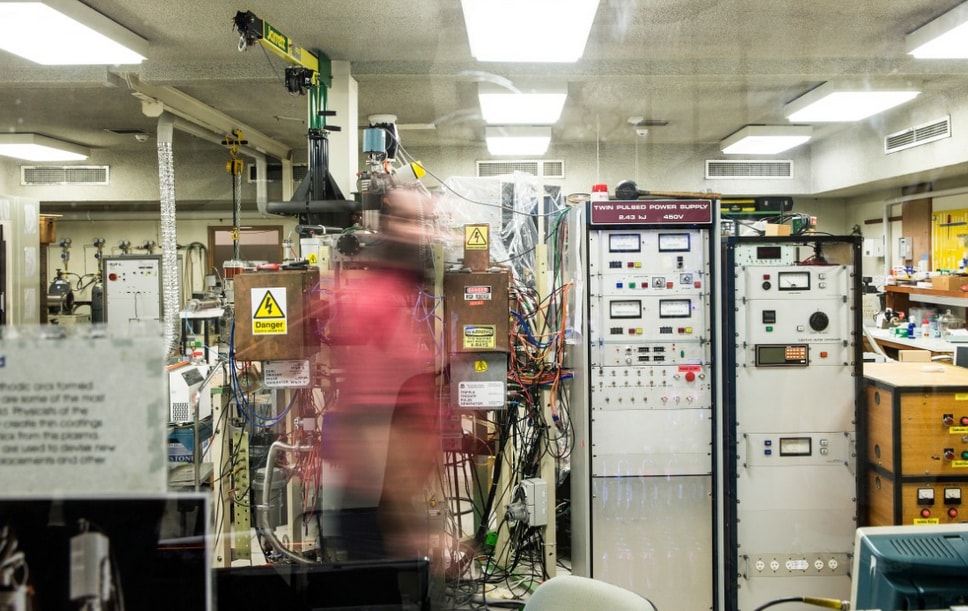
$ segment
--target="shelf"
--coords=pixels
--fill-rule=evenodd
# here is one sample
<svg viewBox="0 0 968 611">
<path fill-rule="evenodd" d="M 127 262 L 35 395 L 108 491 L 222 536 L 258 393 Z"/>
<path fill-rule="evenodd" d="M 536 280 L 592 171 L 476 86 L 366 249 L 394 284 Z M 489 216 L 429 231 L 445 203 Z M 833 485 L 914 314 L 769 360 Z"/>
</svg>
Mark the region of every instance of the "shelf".
<svg viewBox="0 0 968 611">
<path fill-rule="evenodd" d="M 925 303 L 930 303 L 955 307 L 968 307 L 968 292 L 960 291 L 950 291 L 916 287 L 914 286 L 884 286 L 885 293 L 899 293 L 908 295 L 909 300 Z"/>
</svg>

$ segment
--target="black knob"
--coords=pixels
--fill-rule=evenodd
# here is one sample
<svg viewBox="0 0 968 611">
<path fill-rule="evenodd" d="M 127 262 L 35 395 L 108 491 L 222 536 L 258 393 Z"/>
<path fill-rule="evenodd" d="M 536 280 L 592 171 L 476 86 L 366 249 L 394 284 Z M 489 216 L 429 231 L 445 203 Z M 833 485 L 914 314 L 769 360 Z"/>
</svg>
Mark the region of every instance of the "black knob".
<svg viewBox="0 0 968 611">
<path fill-rule="evenodd" d="M 816 331 L 821 331 L 825 329 L 829 326 L 829 317 L 823 312 L 813 312 L 809 319 L 810 328 Z"/>
</svg>

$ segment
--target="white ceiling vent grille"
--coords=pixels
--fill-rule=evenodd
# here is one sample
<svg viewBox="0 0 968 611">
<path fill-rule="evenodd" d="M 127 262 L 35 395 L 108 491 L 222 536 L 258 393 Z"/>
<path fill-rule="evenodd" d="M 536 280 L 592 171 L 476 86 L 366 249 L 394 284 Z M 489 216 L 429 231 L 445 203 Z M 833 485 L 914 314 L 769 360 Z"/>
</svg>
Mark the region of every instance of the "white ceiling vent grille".
<svg viewBox="0 0 968 611">
<path fill-rule="evenodd" d="M 518 172 L 525 172 L 540 178 L 550 178 L 561 179 L 565 177 L 563 160 L 485 160 L 477 162 L 477 177 L 486 177 L 500 176 Z"/>
<path fill-rule="evenodd" d="M 891 134 L 884 138 L 885 153 L 888 154 L 935 141 L 951 137 L 950 115 L 940 119 Z"/>
<path fill-rule="evenodd" d="M 706 160 L 705 179 L 793 179 L 793 160 Z"/>
<path fill-rule="evenodd" d="M 105 186 L 109 185 L 109 166 L 21 166 L 21 186 L 40 186 L 63 185 L 80 186 L 84 185 Z"/>
</svg>

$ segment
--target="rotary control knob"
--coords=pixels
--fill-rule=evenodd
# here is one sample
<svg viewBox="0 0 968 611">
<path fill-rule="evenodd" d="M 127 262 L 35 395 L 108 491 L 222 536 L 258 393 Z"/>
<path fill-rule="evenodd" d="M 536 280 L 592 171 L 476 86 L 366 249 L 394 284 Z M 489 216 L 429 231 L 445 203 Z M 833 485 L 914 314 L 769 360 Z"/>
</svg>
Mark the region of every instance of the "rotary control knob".
<svg viewBox="0 0 968 611">
<path fill-rule="evenodd" d="M 823 312 L 818 311 L 810 315 L 809 322 L 810 327 L 815 331 L 824 331 L 829 325 L 829 317 Z"/>
</svg>

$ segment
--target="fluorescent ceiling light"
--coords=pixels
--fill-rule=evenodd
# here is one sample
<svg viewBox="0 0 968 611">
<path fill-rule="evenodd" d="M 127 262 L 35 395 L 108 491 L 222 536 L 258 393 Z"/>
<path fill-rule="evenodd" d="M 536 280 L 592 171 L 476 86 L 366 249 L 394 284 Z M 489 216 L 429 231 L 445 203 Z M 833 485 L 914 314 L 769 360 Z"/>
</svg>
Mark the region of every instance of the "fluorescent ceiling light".
<svg viewBox="0 0 968 611">
<path fill-rule="evenodd" d="M 742 128 L 722 141 L 720 145 L 723 154 L 776 154 L 795 147 L 810 140 L 812 133 L 812 126 L 792 126 L 782 125 L 778 126 L 750 125 Z"/>
<path fill-rule="evenodd" d="M 12 134 L 0 134 L 0 155 L 24 160 L 41 162 L 62 161 L 80 161 L 88 158 L 91 149 L 38 134 L 28 133 L 14 133 Z"/>
<path fill-rule="evenodd" d="M 963 3 L 937 18 L 914 31 L 906 37 L 907 52 L 917 58 L 926 58 L 930 59 L 943 58 L 963 59 L 968 57 L 968 3 Z"/>
<path fill-rule="evenodd" d="M 472 55 L 479 61 L 508 62 L 575 62 L 582 56 L 600 0 L 461 0 Z"/>
<path fill-rule="evenodd" d="M 863 90 L 857 85 L 840 86 L 828 82 L 812 90 L 785 106 L 785 115 L 790 121 L 798 123 L 831 122 L 844 122 L 861 120 L 908 101 L 917 96 L 921 91 L 906 86 L 876 88 L 867 84 Z"/>
<path fill-rule="evenodd" d="M 75 0 L 11 1 L 1 0 L 0 5 L 0 22 L 5 27 L 0 40 L 0 49 L 4 50 L 40 64 L 49 65 L 113 64 L 137 64 L 144 60 L 148 45 L 147 41 L 98 12 Z"/>
<path fill-rule="evenodd" d="M 551 133 L 551 127 L 531 127 L 511 126 L 509 127 L 485 127 L 485 138 L 489 153 L 496 156 L 517 155 L 544 155 L 550 143 Z"/>
<path fill-rule="evenodd" d="M 503 124 L 547 125 L 557 122 L 561 114 L 567 95 L 565 87 L 541 90 L 514 92 L 489 84 L 479 84 L 478 93 L 483 119 L 487 124 Z"/>
</svg>

